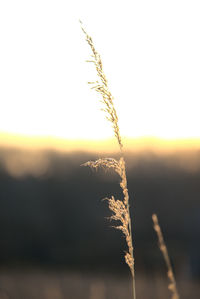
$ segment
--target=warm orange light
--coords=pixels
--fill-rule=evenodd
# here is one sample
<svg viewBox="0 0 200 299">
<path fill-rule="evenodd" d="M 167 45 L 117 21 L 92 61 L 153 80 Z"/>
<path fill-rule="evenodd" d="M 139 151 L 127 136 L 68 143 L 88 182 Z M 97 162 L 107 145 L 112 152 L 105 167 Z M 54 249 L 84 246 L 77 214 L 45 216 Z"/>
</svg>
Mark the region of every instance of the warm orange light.
<svg viewBox="0 0 200 299">
<path fill-rule="evenodd" d="M 85 139 L 70 139 L 58 138 L 52 137 L 30 136 L 15 134 L 0 133 L 0 147 L 10 147 L 23 149 L 36 150 L 45 150 L 70 151 L 80 151 L 78 150 L 97 152 L 118 152 L 118 147 L 115 138 L 97 140 Z M 173 152 L 181 150 L 196 150 L 200 149 L 200 139 L 191 138 L 183 139 L 164 139 L 152 137 L 142 138 L 123 138 L 124 147 L 125 151 L 137 152 L 152 151 L 158 153 L 165 153 Z"/>
</svg>

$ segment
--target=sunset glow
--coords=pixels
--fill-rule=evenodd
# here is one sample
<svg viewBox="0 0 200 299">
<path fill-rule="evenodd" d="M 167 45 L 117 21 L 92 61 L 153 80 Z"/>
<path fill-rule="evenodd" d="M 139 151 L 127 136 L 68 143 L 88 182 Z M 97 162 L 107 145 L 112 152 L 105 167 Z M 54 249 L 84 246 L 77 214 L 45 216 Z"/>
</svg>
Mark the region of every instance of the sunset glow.
<svg viewBox="0 0 200 299">
<path fill-rule="evenodd" d="M 27 137 L 32 137 L 44 143 L 48 140 L 47 144 L 63 144 L 63 140 L 71 140 L 72 144 L 107 139 L 113 136 L 112 129 L 105 119 L 99 97 L 95 92 L 90 90 L 87 81 L 96 81 L 96 75 L 93 65 L 85 62 L 90 56 L 91 52 L 80 29 L 79 18 L 84 22 L 89 33 L 93 38 L 104 63 L 104 68 L 110 85 L 110 89 L 115 99 L 115 104 L 119 117 L 120 134 L 127 139 L 137 138 L 141 140 L 163 140 L 184 142 L 179 140 L 194 140 L 197 144 L 200 137 L 199 115 L 200 107 L 200 42 L 198 38 L 200 25 L 199 10 L 199 2 L 169 1 L 165 2 L 155 1 L 125 1 L 123 7 L 116 1 L 102 1 L 97 11 L 90 0 L 83 2 L 75 1 L 70 6 L 64 1 L 57 2 L 51 1 L 35 1 L 31 4 L 25 1 L 12 1 L 12 6 L 6 0 L 0 3 L 0 37 L 2 44 L 0 51 L 0 79 L 1 83 L 0 96 L 1 101 L 0 120 L 1 144 L 13 138 L 22 138 L 24 144 Z M 113 14 L 113 4 L 116 10 Z M 112 14 L 112 22 L 109 21 Z"/>
<path fill-rule="evenodd" d="M 33 150 L 55 150 L 63 152 L 76 151 L 89 151 L 98 153 L 103 152 L 118 152 L 118 145 L 115 138 L 105 139 L 100 140 L 96 139 L 72 139 L 49 137 L 39 136 L 37 137 L 3 133 L 0 133 L 0 147 L 5 148 L 9 147 L 14 148 Z M 179 139 L 161 139 L 153 137 L 147 138 L 124 138 L 123 143 L 126 151 L 137 152 L 149 151 L 159 153 L 168 153 L 176 151 L 198 150 L 200 149 L 200 139 L 195 138 Z"/>
</svg>

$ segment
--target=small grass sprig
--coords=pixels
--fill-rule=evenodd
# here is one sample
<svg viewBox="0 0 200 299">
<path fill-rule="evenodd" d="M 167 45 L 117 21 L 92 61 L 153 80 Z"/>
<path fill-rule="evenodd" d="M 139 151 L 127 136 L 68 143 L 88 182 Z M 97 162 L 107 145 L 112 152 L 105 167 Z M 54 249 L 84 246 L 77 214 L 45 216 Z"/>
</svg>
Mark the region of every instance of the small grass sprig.
<svg viewBox="0 0 200 299">
<path fill-rule="evenodd" d="M 163 255 L 167 268 L 167 274 L 170 284 L 169 282 L 168 288 L 172 293 L 172 299 L 178 299 L 180 298 L 177 290 L 176 282 L 172 267 L 168 252 L 163 236 L 160 225 L 159 226 L 158 218 L 156 214 L 153 214 L 152 217 L 153 222 L 154 226 L 154 229 L 157 235 L 159 244 L 159 247 Z"/>
</svg>

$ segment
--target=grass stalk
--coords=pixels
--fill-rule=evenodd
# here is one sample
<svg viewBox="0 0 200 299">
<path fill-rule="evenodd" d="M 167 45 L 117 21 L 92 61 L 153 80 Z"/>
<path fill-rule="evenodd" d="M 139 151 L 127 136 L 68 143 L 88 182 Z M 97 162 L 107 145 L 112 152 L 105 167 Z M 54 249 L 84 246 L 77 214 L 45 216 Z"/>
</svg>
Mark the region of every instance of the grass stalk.
<svg viewBox="0 0 200 299">
<path fill-rule="evenodd" d="M 153 214 L 152 217 L 153 222 L 154 226 L 154 229 L 157 235 L 160 249 L 164 258 L 167 268 L 167 274 L 169 281 L 168 289 L 171 291 L 172 295 L 171 299 L 178 299 L 180 298 L 177 290 L 176 282 L 172 267 L 168 252 L 163 236 L 160 225 L 159 226 L 158 218 L 156 214 Z"/>
<path fill-rule="evenodd" d="M 120 185 L 123 195 L 123 200 L 116 200 L 113 195 L 111 198 L 105 198 L 108 202 L 108 206 L 112 213 L 111 219 L 116 221 L 121 224 L 115 226 L 116 229 L 121 230 L 126 239 L 127 247 L 127 251 L 125 254 L 125 261 L 129 267 L 132 277 L 133 299 L 136 299 L 135 274 L 135 266 L 133 249 L 132 232 L 132 228 L 130 212 L 129 201 L 129 195 L 127 185 L 127 179 L 125 162 L 123 150 L 123 145 L 118 123 L 118 118 L 116 110 L 114 104 L 114 99 L 110 91 L 108 86 L 108 82 L 104 72 L 101 58 L 99 54 L 96 50 L 92 39 L 87 33 L 80 21 L 82 30 L 85 36 L 85 38 L 91 49 L 92 53 L 91 58 L 92 59 L 87 61 L 93 63 L 95 67 L 97 72 L 98 80 L 94 82 L 88 82 L 96 92 L 100 94 L 102 98 L 101 102 L 103 103 L 103 110 L 106 114 L 106 118 L 112 125 L 113 129 L 119 148 L 121 157 L 118 161 L 112 158 L 103 158 L 96 161 L 89 161 L 83 164 L 83 166 L 88 166 L 92 168 L 97 168 L 101 167 L 105 169 L 112 169 L 119 175 L 120 179 Z"/>
</svg>

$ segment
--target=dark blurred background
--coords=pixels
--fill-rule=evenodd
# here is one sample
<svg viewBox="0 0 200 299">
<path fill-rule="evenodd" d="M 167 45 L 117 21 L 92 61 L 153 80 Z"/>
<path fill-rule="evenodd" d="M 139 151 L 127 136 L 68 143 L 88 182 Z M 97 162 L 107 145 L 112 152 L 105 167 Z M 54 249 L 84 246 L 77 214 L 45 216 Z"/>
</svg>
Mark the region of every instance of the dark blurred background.
<svg viewBox="0 0 200 299">
<path fill-rule="evenodd" d="M 121 233 L 113 228 L 114 223 L 109 220 L 110 213 L 106 203 L 103 198 L 113 195 L 120 200 L 122 195 L 119 185 L 119 178 L 114 172 L 95 171 L 79 165 L 89 160 L 95 160 L 102 156 L 120 158 L 115 154 L 78 152 L 34 151 L 1 147 L 0 153 L 0 263 L 1 267 L 0 286 L 4 290 L 1 298 L 25 298 L 25 295 L 13 295 L 5 276 L 13 282 L 17 280 L 16 276 L 29 270 L 46 271 L 46 275 L 54 271 L 61 273 L 91 273 L 87 275 L 107 275 L 111 277 L 129 276 L 129 271 L 124 262 L 125 241 Z M 162 276 L 167 294 L 165 298 L 169 298 L 165 265 L 157 243 L 157 237 L 153 229 L 151 217 L 152 213 L 157 213 L 172 262 L 182 294 L 182 298 L 189 298 L 192 293 L 194 298 L 199 298 L 200 258 L 200 150 L 192 150 L 159 154 L 152 151 L 126 153 L 127 172 L 133 228 L 134 248 L 138 286 L 143 277 L 149 278 Z M 47 298 L 61 298 L 61 296 L 55 295 Z M 80 298 L 73 292 L 73 298 Z M 185 283 L 191 283 L 191 288 Z M 190 294 L 184 291 L 184 286 Z M 32 295 L 27 298 L 36 298 Z M 96 286 L 101 288 L 101 283 Z M 23 279 L 28 276 L 24 274 Z"/>
</svg>

